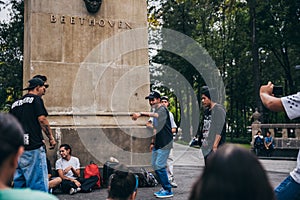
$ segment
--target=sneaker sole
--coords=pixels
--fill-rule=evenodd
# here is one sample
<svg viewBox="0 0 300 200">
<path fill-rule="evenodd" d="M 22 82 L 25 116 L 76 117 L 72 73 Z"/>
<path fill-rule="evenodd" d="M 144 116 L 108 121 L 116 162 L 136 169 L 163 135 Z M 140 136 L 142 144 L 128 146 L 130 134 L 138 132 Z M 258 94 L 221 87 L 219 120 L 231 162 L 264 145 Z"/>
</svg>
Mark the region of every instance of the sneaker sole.
<svg viewBox="0 0 300 200">
<path fill-rule="evenodd" d="M 160 196 L 155 196 L 158 198 L 169 198 L 174 196 L 173 193 L 172 195 L 168 195 Z"/>
</svg>

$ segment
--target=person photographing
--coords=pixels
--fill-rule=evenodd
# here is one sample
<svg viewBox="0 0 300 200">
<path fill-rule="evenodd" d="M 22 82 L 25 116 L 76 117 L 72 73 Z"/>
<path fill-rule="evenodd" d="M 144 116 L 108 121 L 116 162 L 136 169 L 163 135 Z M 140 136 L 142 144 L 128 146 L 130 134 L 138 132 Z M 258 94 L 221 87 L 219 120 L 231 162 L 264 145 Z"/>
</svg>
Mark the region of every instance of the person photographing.
<svg viewBox="0 0 300 200">
<path fill-rule="evenodd" d="M 279 112 L 284 111 L 290 119 L 294 119 L 300 117 L 300 92 L 290 95 L 281 97 L 281 98 L 274 96 L 273 91 L 274 85 L 270 80 L 267 85 L 261 86 L 260 91 L 260 97 L 265 107 L 272 111 Z M 300 200 L 300 150 L 297 157 L 297 164 L 296 168 L 292 171 L 288 177 L 275 188 L 275 193 L 278 200 Z"/>
</svg>

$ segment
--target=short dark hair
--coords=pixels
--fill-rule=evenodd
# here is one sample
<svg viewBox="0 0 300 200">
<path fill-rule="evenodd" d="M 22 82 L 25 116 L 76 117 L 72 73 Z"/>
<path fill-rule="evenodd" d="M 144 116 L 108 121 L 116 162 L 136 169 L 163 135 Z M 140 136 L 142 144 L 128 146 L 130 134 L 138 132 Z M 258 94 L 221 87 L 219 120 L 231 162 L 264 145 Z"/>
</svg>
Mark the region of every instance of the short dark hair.
<svg viewBox="0 0 300 200">
<path fill-rule="evenodd" d="M 161 99 L 161 101 L 165 100 L 169 102 L 169 98 L 166 96 L 162 96 Z"/>
<path fill-rule="evenodd" d="M 62 147 L 66 149 L 66 150 L 70 150 L 70 155 L 72 155 L 72 150 L 70 145 L 68 144 L 61 144 L 59 148 L 63 148 Z"/>
<path fill-rule="evenodd" d="M 10 114 L 0 113 L 0 153 L 1 151 L 0 158 L 0 167 L 2 164 L 9 156 L 17 153 L 20 147 L 24 145 L 24 134 L 22 126 L 20 124 L 14 116 Z"/>
<path fill-rule="evenodd" d="M 109 185 L 110 187 L 108 191 L 108 198 L 111 198 L 121 200 L 127 200 L 132 193 L 136 190 L 138 182 L 137 179 L 133 173 L 129 172 L 127 167 L 123 164 L 119 164 L 116 168 L 114 172 L 115 173 L 111 175 Z"/>
<path fill-rule="evenodd" d="M 262 199 L 275 200 L 275 194 L 264 169 L 254 154 L 250 151 L 232 144 L 226 144 L 221 147 L 209 158 L 202 174 L 194 184 L 189 200 L 212 200 L 216 199 L 221 200 L 228 200 L 226 199 L 235 200 L 260 200 Z"/>
</svg>

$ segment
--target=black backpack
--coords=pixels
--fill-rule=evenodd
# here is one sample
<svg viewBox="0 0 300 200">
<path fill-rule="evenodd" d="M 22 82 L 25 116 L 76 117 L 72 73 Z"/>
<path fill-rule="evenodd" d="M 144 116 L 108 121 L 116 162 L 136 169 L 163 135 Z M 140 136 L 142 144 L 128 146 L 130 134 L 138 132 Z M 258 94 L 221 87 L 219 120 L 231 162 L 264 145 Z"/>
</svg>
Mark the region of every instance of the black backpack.
<svg viewBox="0 0 300 200">
<path fill-rule="evenodd" d="M 138 176 L 138 186 L 141 187 L 154 187 L 159 184 L 158 183 L 158 182 L 155 177 L 152 173 L 147 171 L 145 168 L 141 168 L 140 170 L 142 171 L 139 172 L 134 174 Z"/>
</svg>

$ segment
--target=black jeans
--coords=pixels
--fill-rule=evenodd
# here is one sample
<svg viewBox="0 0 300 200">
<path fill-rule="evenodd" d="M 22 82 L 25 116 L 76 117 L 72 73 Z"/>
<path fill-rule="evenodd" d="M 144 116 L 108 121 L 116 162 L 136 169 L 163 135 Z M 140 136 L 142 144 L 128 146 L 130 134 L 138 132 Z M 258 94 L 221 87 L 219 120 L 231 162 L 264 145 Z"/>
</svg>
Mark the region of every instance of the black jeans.
<svg viewBox="0 0 300 200">
<path fill-rule="evenodd" d="M 205 156 L 204 157 L 205 164 L 206 166 L 207 162 L 210 158 L 210 156 L 214 154 L 214 152 L 212 149 L 209 154 Z"/>
<path fill-rule="evenodd" d="M 98 181 L 98 177 L 96 176 L 92 176 L 92 177 L 85 179 L 80 177 L 75 180 L 78 180 L 81 184 L 80 189 L 81 187 L 81 192 L 91 192 L 93 188 L 97 182 Z M 69 180 L 64 179 L 61 184 L 62 191 L 65 193 L 69 193 L 69 192 L 71 188 L 75 188 L 76 189 L 77 187 L 75 183 Z"/>
</svg>

